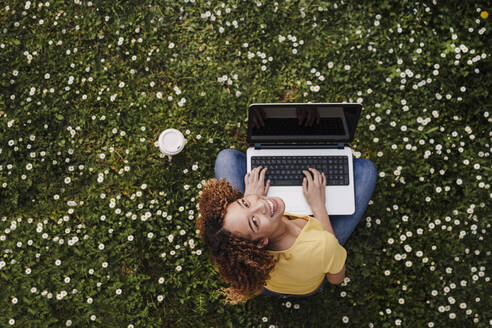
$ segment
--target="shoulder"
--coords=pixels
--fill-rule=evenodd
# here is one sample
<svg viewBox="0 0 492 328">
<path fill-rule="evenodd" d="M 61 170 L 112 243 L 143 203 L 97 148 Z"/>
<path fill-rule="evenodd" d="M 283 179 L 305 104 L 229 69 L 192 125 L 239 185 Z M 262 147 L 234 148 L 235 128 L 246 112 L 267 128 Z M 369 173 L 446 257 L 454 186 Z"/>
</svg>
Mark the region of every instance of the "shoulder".
<svg viewBox="0 0 492 328">
<path fill-rule="evenodd" d="M 314 217 L 310 217 L 309 226 L 308 230 L 310 234 L 321 242 L 324 248 L 330 249 L 337 248 L 343 248 L 343 246 L 339 243 L 337 238 L 334 234 L 330 232 L 325 229 L 320 221 Z"/>
<path fill-rule="evenodd" d="M 300 218 L 296 218 L 298 219 L 294 219 L 290 221 L 297 226 L 302 229 L 307 223 L 308 221 L 304 219 Z"/>
</svg>

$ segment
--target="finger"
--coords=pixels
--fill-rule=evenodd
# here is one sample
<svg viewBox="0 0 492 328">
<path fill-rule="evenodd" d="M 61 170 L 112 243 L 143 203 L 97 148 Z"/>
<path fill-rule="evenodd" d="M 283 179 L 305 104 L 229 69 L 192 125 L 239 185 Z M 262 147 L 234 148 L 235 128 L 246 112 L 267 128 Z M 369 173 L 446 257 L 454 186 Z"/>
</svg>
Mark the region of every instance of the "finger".
<svg viewBox="0 0 492 328">
<path fill-rule="evenodd" d="M 262 181 L 264 181 L 264 179 L 267 169 L 267 167 L 263 168 L 260 172 L 260 176 L 259 179 Z"/>
<path fill-rule="evenodd" d="M 313 183 L 313 179 L 311 173 L 311 172 L 305 170 L 301 171 L 306 175 L 307 183 L 308 186 L 312 184 Z"/>
<path fill-rule="evenodd" d="M 304 195 L 305 194 L 307 194 L 307 181 L 306 177 L 304 177 L 302 183 L 302 187 Z"/>
<path fill-rule="evenodd" d="M 255 169 L 251 171 L 251 174 L 249 176 L 249 182 L 254 183 L 255 183 L 257 179 L 257 174 L 258 170 L 255 166 Z"/>
<path fill-rule="evenodd" d="M 318 184 L 321 180 L 320 177 L 320 173 L 317 169 L 313 168 L 309 168 L 309 169 L 313 174 L 313 181 L 318 182 Z"/>
<path fill-rule="evenodd" d="M 317 169 L 313 168 L 309 168 L 309 169 L 313 175 L 313 177 L 317 178 L 319 174 L 319 171 Z"/>
<path fill-rule="evenodd" d="M 247 173 L 244 177 L 244 181 L 246 185 L 249 181 L 250 173 Z"/>
<path fill-rule="evenodd" d="M 326 177 L 324 173 L 322 173 L 322 182 L 323 186 L 326 186 Z"/>
<path fill-rule="evenodd" d="M 266 183 L 265 190 L 264 194 L 267 195 L 269 190 L 270 184 L 270 179 L 268 179 Z"/>
</svg>

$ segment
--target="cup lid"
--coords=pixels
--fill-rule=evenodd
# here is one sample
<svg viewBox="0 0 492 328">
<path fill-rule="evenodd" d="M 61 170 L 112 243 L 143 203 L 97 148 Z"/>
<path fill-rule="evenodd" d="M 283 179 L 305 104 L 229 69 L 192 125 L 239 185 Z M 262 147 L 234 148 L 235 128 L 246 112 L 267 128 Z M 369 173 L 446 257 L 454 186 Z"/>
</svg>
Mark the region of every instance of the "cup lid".
<svg viewBox="0 0 492 328">
<path fill-rule="evenodd" d="M 159 146 L 161 151 L 165 154 L 169 154 L 171 155 L 179 153 L 183 149 L 184 143 L 184 138 L 183 134 L 179 131 L 175 129 L 167 129 L 160 134 L 159 141 Z"/>
</svg>

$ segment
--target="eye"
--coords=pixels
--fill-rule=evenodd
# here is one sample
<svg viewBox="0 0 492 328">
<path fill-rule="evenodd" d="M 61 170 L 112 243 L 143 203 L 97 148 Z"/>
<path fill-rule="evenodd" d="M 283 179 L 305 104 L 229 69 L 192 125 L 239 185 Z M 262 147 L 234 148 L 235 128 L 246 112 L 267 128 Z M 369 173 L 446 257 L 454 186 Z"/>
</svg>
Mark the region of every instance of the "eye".
<svg viewBox="0 0 492 328">
<path fill-rule="evenodd" d="M 255 226 L 258 227 L 257 220 L 254 216 L 252 219 L 252 220 Z"/>
<path fill-rule="evenodd" d="M 242 198 L 242 202 L 244 206 L 249 207 L 247 202 L 243 199 Z"/>
</svg>

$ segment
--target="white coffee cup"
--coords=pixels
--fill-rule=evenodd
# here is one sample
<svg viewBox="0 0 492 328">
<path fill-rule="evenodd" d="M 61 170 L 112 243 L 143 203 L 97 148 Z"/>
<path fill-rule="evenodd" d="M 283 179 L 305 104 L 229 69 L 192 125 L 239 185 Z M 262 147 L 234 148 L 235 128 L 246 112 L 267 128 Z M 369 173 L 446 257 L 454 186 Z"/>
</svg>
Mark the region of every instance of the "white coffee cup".
<svg viewBox="0 0 492 328">
<path fill-rule="evenodd" d="M 159 137 L 158 141 L 160 150 L 163 154 L 168 156 L 169 160 L 175 155 L 182 151 L 186 143 L 186 140 L 183 135 L 179 130 L 174 129 L 170 128 L 172 129 L 167 129 L 162 132 Z"/>
</svg>

